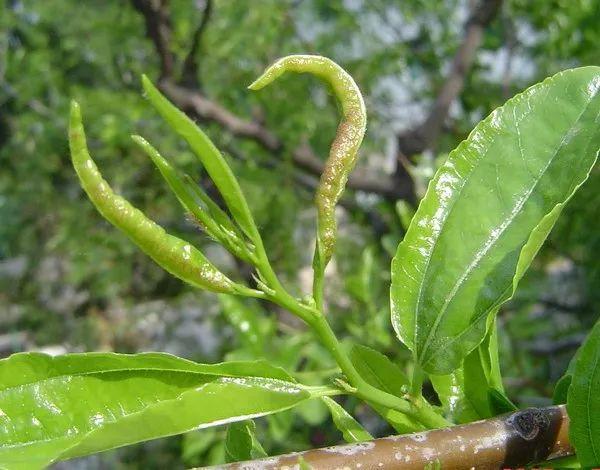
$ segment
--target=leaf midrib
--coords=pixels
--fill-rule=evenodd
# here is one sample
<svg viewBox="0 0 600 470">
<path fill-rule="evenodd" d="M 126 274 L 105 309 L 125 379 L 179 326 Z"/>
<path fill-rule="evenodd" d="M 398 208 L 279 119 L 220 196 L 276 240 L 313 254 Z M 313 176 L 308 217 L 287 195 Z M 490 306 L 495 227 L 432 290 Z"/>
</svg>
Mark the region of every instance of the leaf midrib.
<svg viewBox="0 0 600 470">
<path fill-rule="evenodd" d="M 447 297 L 441 310 L 436 317 L 434 324 L 431 329 L 421 351 L 420 358 L 425 357 L 435 333 L 448 310 L 448 307 L 466 280 L 477 267 L 486 254 L 493 248 L 521 211 L 525 204 L 528 200 L 564 145 L 568 142 L 567 138 L 589 107 L 590 103 L 595 99 L 598 94 L 596 93 L 587 101 L 581 112 L 565 133 L 561 140 L 546 164 L 534 181 L 530 189 L 524 192 L 519 203 L 513 209 L 510 216 L 496 237 L 489 243 L 489 238 L 484 242 L 484 251 L 478 250 L 477 255 L 460 277 Z M 445 221 L 449 220 L 454 203 L 449 211 Z M 461 188 L 461 193 L 466 184 L 466 180 L 464 185 Z M 469 178 L 475 172 L 473 171 L 469 174 Z M 431 252 L 431 257 L 433 256 L 434 246 Z M 439 239 L 439 236 L 436 240 L 436 246 Z M 455 200 L 460 196 L 460 191 Z"/>
</svg>

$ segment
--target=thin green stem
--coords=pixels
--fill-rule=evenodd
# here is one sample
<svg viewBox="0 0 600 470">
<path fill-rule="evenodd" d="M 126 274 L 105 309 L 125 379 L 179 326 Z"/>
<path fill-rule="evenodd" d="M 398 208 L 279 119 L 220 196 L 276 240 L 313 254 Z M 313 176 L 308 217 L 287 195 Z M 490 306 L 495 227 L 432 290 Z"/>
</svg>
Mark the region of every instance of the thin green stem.
<svg viewBox="0 0 600 470">
<path fill-rule="evenodd" d="M 413 403 L 383 391 L 367 383 L 357 371 L 335 335 L 321 309 L 316 309 L 302 303 L 290 295 L 281 284 L 271 266 L 259 235 L 254 241 L 256 246 L 257 268 L 266 282 L 273 292 L 267 295 L 269 299 L 301 318 L 310 326 L 324 345 L 328 349 L 351 384 L 356 390 L 355 395 L 363 400 L 373 402 L 401 412 L 419 421 L 428 428 L 445 427 L 452 424 L 435 412 L 431 406 L 423 400 Z M 315 292 L 322 292 L 322 279 L 320 289 Z M 319 297 L 317 301 L 322 302 L 322 297 Z"/>
<path fill-rule="evenodd" d="M 314 272 L 313 285 L 313 297 L 315 301 L 316 307 L 321 313 L 323 311 L 324 283 L 324 271 L 316 268 L 312 271 Z"/>
<path fill-rule="evenodd" d="M 415 362 L 412 375 L 410 394 L 413 399 L 417 400 L 421 397 L 422 393 L 422 387 L 424 376 L 424 374 L 419 364 Z"/>
</svg>

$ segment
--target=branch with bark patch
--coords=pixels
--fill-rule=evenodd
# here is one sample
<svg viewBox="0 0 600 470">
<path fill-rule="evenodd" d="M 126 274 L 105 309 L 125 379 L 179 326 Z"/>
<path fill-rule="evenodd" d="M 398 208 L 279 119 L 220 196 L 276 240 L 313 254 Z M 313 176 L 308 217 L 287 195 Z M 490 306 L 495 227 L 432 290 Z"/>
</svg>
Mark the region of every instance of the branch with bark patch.
<svg viewBox="0 0 600 470">
<path fill-rule="evenodd" d="M 407 435 L 394 436 L 363 442 L 307 451 L 247 462 L 234 463 L 209 468 L 223 470 L 260 469 L 277 470 L 296 468 L 302 460 L 312 468 L 322 470 L 331 470 L 343 468 L 357 468 L 387 470 L 414 470 L 426 468 L 476 469 L 480 470 L 521 467 L 546 460 L 568 456 L 574 454 L 568 437 L 569 421 L 564 405 L 552 407 L 527 409 L 490 419 L 448 428 Z"/>
</svg>

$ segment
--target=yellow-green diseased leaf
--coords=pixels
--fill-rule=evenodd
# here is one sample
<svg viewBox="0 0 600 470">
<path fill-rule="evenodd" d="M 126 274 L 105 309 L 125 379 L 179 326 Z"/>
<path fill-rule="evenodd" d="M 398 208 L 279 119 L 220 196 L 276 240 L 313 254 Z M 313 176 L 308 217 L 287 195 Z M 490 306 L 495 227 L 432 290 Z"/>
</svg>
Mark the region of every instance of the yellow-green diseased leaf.
<svg viewBox="0 0 600 470">
<path fill-rule="evenodd" d="M 229 424 L 227 428 L 225 446 L 226 462 L 236 462 L 261 458 L 268 456 L 262 446 L 256 437 L 255 433 L 256 427 L 253 419 Z"/>
<path fill-rule="evenodd" d="M 400 368 L 389 360 L 386 356 L 373 349 L 360 345 L 354 345 L 350 353 L 350 358 L 354 366 L 364 380 L 371 385 L 377 388 L 399 397 L 404 396 L 409 390 L 409 380 Z M 422 425 L 405 415 L 396 410 L 390 409 L 374 403 L 368 404 L 387 421 L 399 433 L 408 433 L 418 431 L 424 429 Z"/>
<path fill-rule="evenodd" d="M 600 67 L 585 67 L 562 72 L 530 88 L 510 100 L 477 125 L 468 138 L 453 150 L 430 184 L 392 263 L 391 307 L 393 324 L 399 338 L 411 349 L 417 362 L 430 374 L 448 374 L 461 365 L 461 361 L 485 338 L 488 317 L 495 315 L 500 305 L 512 296 L 517 284 L 552 227 L 564 205 L 586 179 L 596 160 L 600 143 Z"/>
<path fill-rule="evenodd" d="M 254 243 L 258 243 L 260 236 L 247 203 L 238 182 L 231 169 L 222 155 L 212 142 L 187 115 L 178 109 L 165 97 L 158 90 L 144 74 L 141 80 L 147 97 L 150 102 L 175 132 L 185 139 L 199 159 L 217 188 L 218 188 L 228 208 L 234 219 L 245 233 Z"/>
<path fill-rule="evenodd" d="M 446 375 L 436 375 L 430 374 L 429 378 L 441 402 L 447 418 L 454 422 L 459 424 L 471 422 L 481 419 L 473 404 L 466 395 L 465 391 L 464 376 L 464 369 L 461 367 L 451 373 Z"/>
<path fill-rule="evenodd" d="M 341 432 L 346 442 L 350 443 L 367 441 L 373 439 L 369 432 L 364 429 L 344 408 L 332 399 L 328 397 L 322 397 L 323 402 L 327 405 L 331 413 L 333 421 L 338 430 Z"/>
<path fill-rule="evenodd" d="M 103 178 L 88 151 L 79 105 L 73 101 L 71 108 L 69 139 L 72 161 L 83 188 L 94 205 L 107 220 L 120 229 L 149 256 L 162 267 L 173 275 L 194 286 L 216 292 L 237 293 L 242 290 L 250 290 L 234 283 L 209 262 L 200 251 L 187 242 L 165 232 L 164 229 L 148 218 L 140 211 L 123 198 L 115 193 Z"/>
<path fill-rule="evenodd" d="M 578 351 L 573 370 L 572 381 L 568 389 L 567 404 L 567 409 L 570 420 L 569 437 L 575 448 L 579 461 L 583 468 L 600 467 L 600 321 L 598 321 L 584 343 Z"/>
<path fill-rule="evenodd" d="M 317 247 L 314 264 L 318 271 L 322 271 L 331 258 L 335 246 L 336 232 L 335 207 L 345 187 L 349 174 L 355 166 L 359 149 L 366 129 L 366 110 L 360 90 L 350 75 L 337 64 L 326 57 L 308 55 L 292 55 L 279 59 L 248 87 L 253 90 L 259 90 L 272 82 L 287 71 L 313 74 L 329 84 L 340 103 L 343 118 L 338 128 L 316 193 L 317 217 Z"/>
<path fill-rule="evenodd" d="M 0 361 L 0 445 L 0 469 L 27 469 L 42 468 L 56 461 L 72 458 L 143 441 L 265 415 L 290 408 L 310 398 L 312 393 L 292 380 L 285 372 L 262 361 L 226 363 L 209 365 L 199 364 L 165 354 L 154 353 L 131 355 L 108 353 L 77 354 L 53 357 L 37 353 L 23 353 Z"/>
</svg>

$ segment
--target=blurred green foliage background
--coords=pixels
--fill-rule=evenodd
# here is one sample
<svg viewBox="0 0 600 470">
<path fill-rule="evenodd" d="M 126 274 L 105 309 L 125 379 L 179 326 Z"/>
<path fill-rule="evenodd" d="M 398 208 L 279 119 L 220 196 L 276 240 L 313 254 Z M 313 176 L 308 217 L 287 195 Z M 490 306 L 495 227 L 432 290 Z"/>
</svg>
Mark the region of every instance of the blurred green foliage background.
<svg viewBox="0 0 600 470">
<path fill-rule="evenodd" d="M 129 134 L 142 133 L 210 191 L 215 191 L 187 148 L 169 132 L 141 95 L 139 79 L 142 72 L 161 84 L 166 94 L 198 121 L 230 159 L 258 221 L 274 266 L 296 295 L 308 292 L 315 220 L 311 194 L 337 125 L 337 106 L 324 86 L 310 77 L 287 76 L 265 91 L 251 93 L 245 88 L 273 60 L 289 53 L 317 53 L 334 59 L 353 75 L 365 95 L 369 114 L 368 129 L 355 176 L 339 210 L 340 240 L 326 283 L 328 314 L 342 337 L 377 348 L 404 366 L 408 354 L 391 333 L 388 292 L 390 259 L 435 169 L 481 118 L 516 93 L 551 74 L 570 67 L 600 63 L 600 2 L 593 0 L 330 0 L 0 0 L 0 356 L 27 349 L 56 353 L 95 350 L 136 351 L 161 350 L 204 362 L 235 358 L 265 357 L 300 374 L 307 383 L 331 373 L 332 362 L 295 319 L 272 306 L 194 291 L 158 268 L 96 213 L 79 186 L 69 161 L 65 127 L 71 97 L 81 102 L 91 150 L 106 177 L 119 192 L 169 230 L 197 244 L 219 266 L 237 279 L 251 274 L 189 222 L 150 161 L 132 143 Z M 520 405 L 549 404 L 553 386 L 596 317 L 600 300 L 600 171 L 596 170 L 568 207 L 517 293 L 499 315 L 502 364 L 509 396 Z M 179 468 L 224 461 L 223 428 L 157 441 L 60 465 L 65 468 Z M 323 406 L 314 404 L 257 422 L 259 435 L 270 454 L 340 442 Z M 369 409 L 354 410 L 373 434 L 390 432 Z"/>
</svg>

